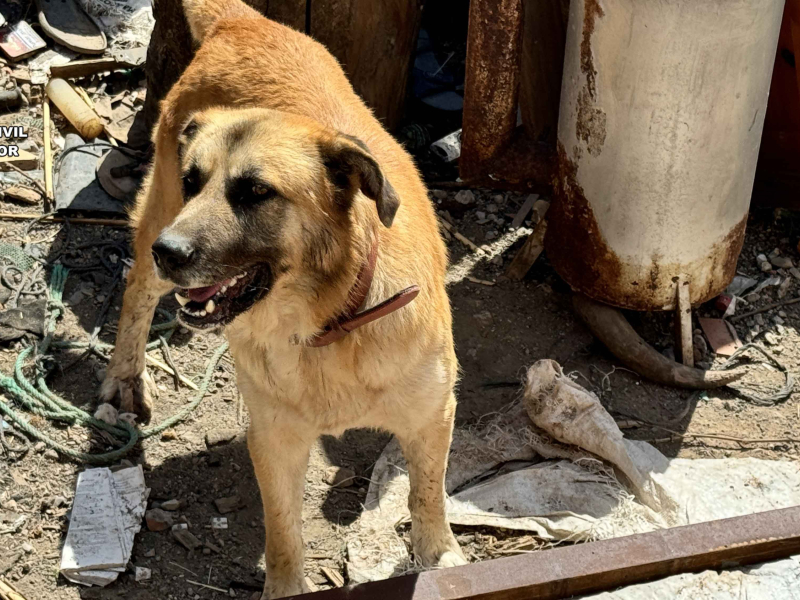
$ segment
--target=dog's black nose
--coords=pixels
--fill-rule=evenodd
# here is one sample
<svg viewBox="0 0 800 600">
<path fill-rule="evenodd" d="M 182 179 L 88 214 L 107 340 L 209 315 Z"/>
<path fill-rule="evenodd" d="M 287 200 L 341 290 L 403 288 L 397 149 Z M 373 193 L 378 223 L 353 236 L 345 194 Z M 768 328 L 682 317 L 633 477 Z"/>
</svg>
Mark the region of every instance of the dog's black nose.
<svg viewBox="0 0 800 600">
<path fill-rule="evenodd" d="M 194 248 L 190 240 L 180 234 L 169 232 L 163 232 L 154 243 L 152 247 L 152 252 L 155 263 L 164 270 L 169 271 L 185 266 L 191 259 L 194 253 Z"/>
</svg>

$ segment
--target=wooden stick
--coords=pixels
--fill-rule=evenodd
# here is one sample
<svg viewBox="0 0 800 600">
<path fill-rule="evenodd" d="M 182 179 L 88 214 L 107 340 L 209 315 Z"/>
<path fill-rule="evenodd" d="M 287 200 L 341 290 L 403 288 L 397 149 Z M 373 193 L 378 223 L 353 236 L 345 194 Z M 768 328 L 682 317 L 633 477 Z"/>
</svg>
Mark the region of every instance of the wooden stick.
<svg viewBox="0 0 800 600">
<path fill-rule="evenodd" d="M 0 220 L 33 220 L 37 219 L 44 223 L 61 222 L 65 221 L 64 217 L 54 216 L 41 217 L 42 215 L 26 213 L 0 213 Z M 68 218 L 69 222 L 73 224 L 86 224 L 117 227 L 128 227 L 129 223 L 125 220 L 115 219 L 91 218 Z"/>
<path fill-rule="evenodd" d="M 800 297 L 789 299 L 790 300 L 781 301 L 766 305 L 758 309 L 752 310 L 730 318 L 729 321 L 733 323 L 754 315 L 787 305 L 794 304 L 800 301 Z"/>
<path fill-rule="evenodd" d="M 217 587 L 187 579 L 186 578 L 187 583 L 207 589 L 208 589 L 226 594 L 228 593 L 228 590 L 222 589 Z"/>
<path fill-rule="evenodd" d="M 3 600 L 26 600 L 19 592 L 4 580 L 0 579 L 0 597 Z"/>
<path fill-rule="evenodd" d="M 678 329 L 678 347 L 680 351 L 682 363 L 688 367 L 694 367 L 694 358 L 693 337 L 689 282 L 682 276 L 678 278 L 677 287 L 677 307 L 676 314 Z"/>
<path fill-rule="evenodd" d="M 455 238 L 475 252 L 480 254 L 484 254 L 485 252 L 471 241 L 455 229 L 455 227 L 439 216 L 439 220 L 443 227 L 455 237 Z"/>
<path fill-rule="evenodd" d="M 175 375 L 175 371 L 169 367 L 169 366 L 146 353 L 146 358 L 148 362 L 161 369 L 174 377 Z M 193 382 L 187 378 L 182 375 L 178 374 L 178 377 L 182 383 L 188 387 L 196 391 L 200 391 L 199 390 L 198 386 Z"/>
<path fill-rule="evenodd" d="M 595 542 L 579 544 L 480 562 L 459 567 L 435 570 L 300 596 L 304 600 L 429 600 L 553 600 L 607 590 L 677 574 L 722 569 L 780 559 L 800 552 L 800 506 L 733 518 L 701 523 Z"/>
<path fill-rule="evenodd" d="M 51 142 L 50 108 L 49 99 L 46 94 L 43 94 L 43 132 L 44 154 L 44 172 L 46 204 L 45 210 L 50 210 L 51 206 L 54 201 L 53 180 L 53 158 Z"/>
</svg>

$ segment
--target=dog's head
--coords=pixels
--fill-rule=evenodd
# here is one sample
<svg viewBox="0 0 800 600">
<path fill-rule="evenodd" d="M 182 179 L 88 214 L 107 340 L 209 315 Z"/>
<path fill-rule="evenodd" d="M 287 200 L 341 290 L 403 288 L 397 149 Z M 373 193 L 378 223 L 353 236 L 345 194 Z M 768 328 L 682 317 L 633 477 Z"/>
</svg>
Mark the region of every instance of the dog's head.
<svg viewBox="0 0 800 600">
<path fill-rule="evenodd" d="M 184 289 L 177 296 L 182 306 L 179 316 L 186 325 L 202 330 L 225 325 L 268 295 L 277 278 L 295 268 L 322 282 L 337 278 L 345 265 L 352 227 L 351 213 L 355 202 L 369 200 L 384 226 L 390 227 L 400 201 L 366 146 L 360 140 L 330 130 L 309 119 L 265 109 L 212 109 L 194 115 L 180 134 L 178 150 L 183 185 L 184 207 L 172 223 L 162 231 L 151 248 L 159 275 Z"/>
</svg>

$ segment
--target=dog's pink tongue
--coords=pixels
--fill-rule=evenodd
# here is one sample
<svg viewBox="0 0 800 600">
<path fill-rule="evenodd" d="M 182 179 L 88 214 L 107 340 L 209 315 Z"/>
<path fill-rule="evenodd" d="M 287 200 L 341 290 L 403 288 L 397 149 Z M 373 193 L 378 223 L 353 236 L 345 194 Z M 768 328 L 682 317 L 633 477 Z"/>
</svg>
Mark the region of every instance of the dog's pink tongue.
<svg viewBox="0 0 800 600">
<path fill-rule="evenodd" d="M 187 294 L 190 299 L 195 302 L 204 302 L 215 295 L 221 287 L 221 284 L 214 284 L 214 285 L 205 287 L 189 289 L 187 290 Z"/>
</svg>

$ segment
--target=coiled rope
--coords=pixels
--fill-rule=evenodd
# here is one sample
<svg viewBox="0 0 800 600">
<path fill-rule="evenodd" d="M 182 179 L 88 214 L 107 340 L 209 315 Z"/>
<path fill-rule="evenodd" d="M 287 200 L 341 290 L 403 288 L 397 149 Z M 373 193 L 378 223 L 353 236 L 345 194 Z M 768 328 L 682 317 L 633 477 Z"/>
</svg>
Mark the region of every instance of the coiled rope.
<svg viewBox="0 0 800 600">
<path fill-rule="evenodd" d="M 208 362 L 200 385 L 191 402 L 178 412 L 155 426 L 140 430 L 123 421 L 111 425 L 76 407 L 50 390 L 44 380 L 48 370 L 45 365 L 50 360 L 47 353 L 50 348 L 64 349 L 113 350 L 113 345 L 97 341 L 95 334 L 90 342 L 68 341 L 53 341 L 58 319 L 65 312 L 62 297 L 69 270 L 58 264 L 54 266 L 48 290 L 48 300 L 43 339 L 39 344 L 25 349 L 19 354 L 15 363 L 13 376 L 0 375 L 0 389 L 15 400 L 29 413 L 51 420 L 103 430 L 124 445 L 115 450 L 97 454 L 78 451 L 63 445 L 32 425 L 4 399 L 0 397 L 0 412 L 22 432 L 45 443 L 48 447 L 75 461 L 95 465 L 104 465 L 120 460 L 134 448 L 139 440 L 157 435 L 185 419 L 200 403 L 206 395 L 214 372 L 228 346 L 227 341 L 217 348 Z M 159 339 L 146 345 L 148 351 L 165 344 L 177 326 L 177 321 L 171 319 L 168 323 L 154 324 L 150 332 L 159 334 Z M 33 363 L 35 386 L 29 380 L 24 371 L 29 359 Z M 171 317 L 166 311 L 159 311 Z"/>
</svg>

